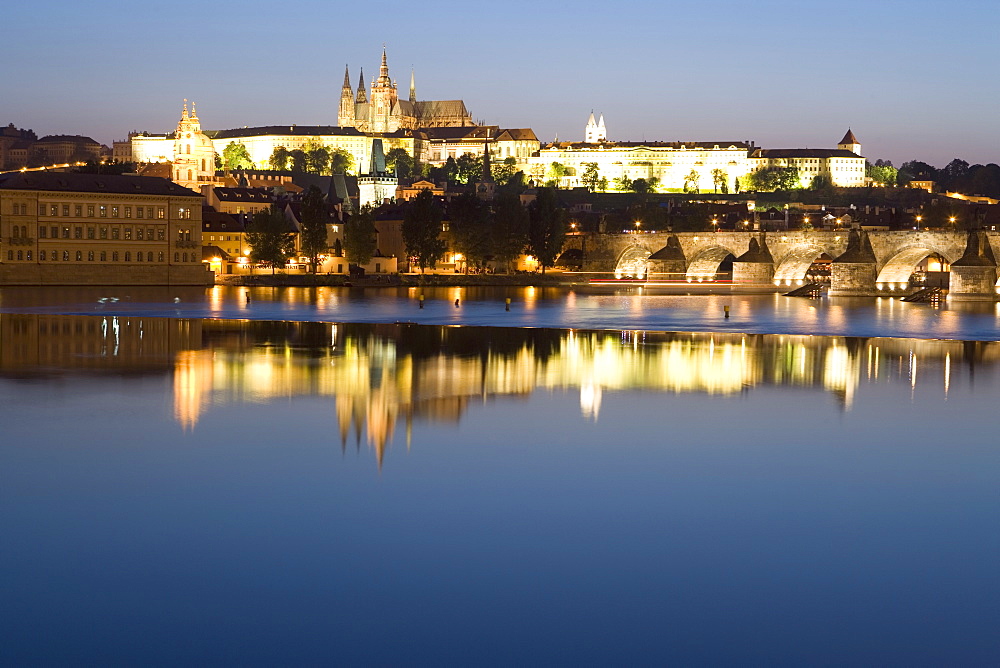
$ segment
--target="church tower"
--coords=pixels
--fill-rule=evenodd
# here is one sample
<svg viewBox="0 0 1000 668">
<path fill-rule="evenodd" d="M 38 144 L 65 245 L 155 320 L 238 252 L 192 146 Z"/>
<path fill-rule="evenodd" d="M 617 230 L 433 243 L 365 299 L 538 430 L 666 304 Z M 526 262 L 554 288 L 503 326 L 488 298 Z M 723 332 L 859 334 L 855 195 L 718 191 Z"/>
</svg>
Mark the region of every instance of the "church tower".
<svg viewBox="0 0 1000 668">
<path fill-rule="evenodd" d="M 854 135 L 850 127 L 838 146 L 838 149 L 851 151 L 853 153 L 860 156 L 861 155 L 861 144 Z"/>
<path fill-rule="evenodd" d="M 188 111 L 187 102 L 185 98 L 181 118 L 175 132 L 174 157 L 171 169 L 174 183 L 200 192 L 200 187 L 214 182 L 215 172 L 215 152 L 212 142 L 201 130 L 200 122 L 197 116 L 194 103 L 192 103 L 190 115 Z"/>
<path fill-rule="evenodd" d="M 601 114 L 599 122 L 596 122 L 592 111 L 585 129 L 585 143 L 594 144 L 605 141 L 607 136 L 603 114 Z"/>
<path fill-rule="evenodd" d="M 367 101 L 365 90 L 364 76 L 363 72 L 363 68 L 361 68 L 360 73 L 358 86 L 357 91 L 356 102 L 359 104 L 366 103 Z"/>
<path fill-rule="evenodd" d="M 391 123 L 391 117 L 398 98 L 396 86 L 389 77 L 386 52 L 384 48 L 383 51 L 379 76 L 372 85 L 371 91 L 370 114 L 370 132 L 383 133 L 392 132 L 398 129 L 398 124 Z"/>
<path fill-rule="evenodd" d="M 409 101 L 416 104 L 417 100 L 415 89 L 415 74 L 413 69 L 411 67 L 411 77 L 409 93 Z"/>
<path fill-rule="evenodd" d="M 349 70 L 345 64 L 345 74 L 338 113 L 338 126 L 343 127 L 353 127 L 355 120 L 355 106 L 354 97 L 349 78 Z"/>
</svg>

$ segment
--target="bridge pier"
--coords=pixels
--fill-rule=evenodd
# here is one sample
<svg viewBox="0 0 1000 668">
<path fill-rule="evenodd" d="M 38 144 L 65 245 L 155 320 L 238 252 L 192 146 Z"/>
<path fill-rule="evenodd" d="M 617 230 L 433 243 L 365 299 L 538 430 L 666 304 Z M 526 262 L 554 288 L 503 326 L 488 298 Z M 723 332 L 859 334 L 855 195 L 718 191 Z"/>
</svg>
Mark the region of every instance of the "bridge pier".
<svg viewBox="0 0 1000 668">
<path fill-rule="evenodd" d="M 948 299 L 958 301 L 992 301 L 997 299 L 996 285 L 998 276 L 997 271 L 997 263 L 987 236 L 982 230 L 969 231 L 965 252 L 961 258 L 951 264 L 949 291 Z"/>
<path fill-rule="evenodd" d="M 773 258 L 767 246 L 766 239 L 762 233 L 759 242 L 756 237 L 750 239 L 748 251 L 736 258 L 733 264 L 733 283 L 748 285 L 766 285 L 771 286 L 775 270 Z"/>
<path fill-rule="evenodd" d="M 878 294 L 877 283 L 877 260 L 867 233 L 859 230 L 850 230 L 847 248 L 843 254 L 835 258 L 831 264 L 831 284 L 829 292 L 830 296 L 872 296 Z"/>
</svg>

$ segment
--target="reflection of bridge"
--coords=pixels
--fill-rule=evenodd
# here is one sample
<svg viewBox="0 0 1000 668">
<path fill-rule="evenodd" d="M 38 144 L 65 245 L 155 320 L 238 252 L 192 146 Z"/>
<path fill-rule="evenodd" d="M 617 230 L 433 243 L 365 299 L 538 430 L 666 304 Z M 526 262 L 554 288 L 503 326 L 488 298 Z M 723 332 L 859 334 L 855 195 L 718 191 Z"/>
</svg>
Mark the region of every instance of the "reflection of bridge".
<svg viewBox="0 0 1000 668">
<path fill-rule="evenodd" d="M 803 283 L 812 264 L 824 255 L 832 260 L 831 294 L 851 295 L 908 294 L 915 291 L 909 281 L 916 267 L 928 257 L 938 255 L 951 267 L 951 292 L 954 297 L 992 299 L 996 297 L 997 267 L 992 248 L 1000 245 L 1000 233 L 977 233 L 934 231 L 809 231 L 798 230 L 763 234 L 746 232 L 709 232 L 590 234 L 571 238 L 571 242 L 578 240 L 584 253 L 584 271 L 647 275 L 650 279 L 670 278 L 695 282 L 714 281 L 723 261 L 733 261 L 733 282 L 738 284 L 791 286 Z"/>
</svg>

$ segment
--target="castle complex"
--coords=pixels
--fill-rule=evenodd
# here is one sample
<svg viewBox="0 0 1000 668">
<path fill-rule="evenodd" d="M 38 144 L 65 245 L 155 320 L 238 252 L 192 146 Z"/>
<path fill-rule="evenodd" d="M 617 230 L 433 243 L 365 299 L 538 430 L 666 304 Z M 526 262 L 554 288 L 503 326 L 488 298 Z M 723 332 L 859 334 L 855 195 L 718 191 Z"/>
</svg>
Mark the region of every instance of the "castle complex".
<svg viewBox="0 0 1000 668">
<path fill-rule="evenodd" d="M 454 127 L 470 127 L 476 125 L 462 100 L 418 101 L 416 95 L 414 72 L 410 76 L 409 99 L 399 99 L 397 85 L 389 76 L 386 51 L 383 49 L 379 78 L 373 79 L 368 95 L 365 90 L 363 70 L 361 71 L 356 96 L 351 87 L 349 71 L 346 67 L 338 115 L 338 125 L 342 127 L 353 127 L 363 132 L 380 133 L 390 133 L 399 130 L 415 130 L 425 128 Z"/>
</svg>

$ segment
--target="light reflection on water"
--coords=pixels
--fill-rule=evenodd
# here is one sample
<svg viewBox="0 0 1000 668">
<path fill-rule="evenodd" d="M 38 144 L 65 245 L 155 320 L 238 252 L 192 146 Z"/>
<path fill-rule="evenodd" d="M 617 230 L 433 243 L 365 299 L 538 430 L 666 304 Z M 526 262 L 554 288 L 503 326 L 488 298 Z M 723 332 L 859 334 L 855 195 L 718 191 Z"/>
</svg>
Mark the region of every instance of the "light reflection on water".
<svg viewBox="0 0 1000 668">
<path fill-rule="evenodd" d="M 0 314 L 0 473 L 0 583 L 4 662 L 14 665 L 139 663 L 342 664 L 362 665 L 681 664 L 856 664 L 989 664 L 1000 652 L 996 623 L 1000 456 L 995 440 L 1000 343 L 977 341 L 613 330 L 500 328 L 151 317 L 134 313 L 82 316 L 19 312 Z M 350 298 L 343 292 L 312 291 L 317 303 Z M 229 296 L 213 309 L 248 308 Z M 599 299 L 644 309 L 620 294 Z"/>
<path fill-rule="evenodd" d="M 422 324 L 593 329 L 807 334 L 993 340 L 1000 338 L 1000 306 L 991 302 L 957 302 L 933 307 L 927 304 L 910 304 L 888 298 L 823 298 L 814 300 L 776 295 L 674 295 L 657 293 L 654 289 L 605 290 L 582 288 L 485 287 L 399 288 L 253 288 L 216 286 L 211 288 L 76 288 L 0 289 L 0 312 L 33 313 L 341 322 L 413 322 Z M 111 296 L 119 298 L 116 302 L 98 301 Z M 510 311 L 504 309 L 507 297 L 512 300 Z M 730 318 L 725 318 L 725 306 L 730 306 Z M 425 296 L 424 308 L 420 308 L 420 294 Z"/>
</svg>

